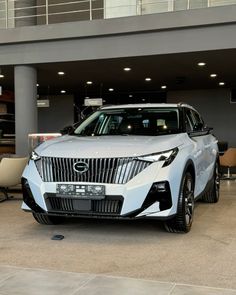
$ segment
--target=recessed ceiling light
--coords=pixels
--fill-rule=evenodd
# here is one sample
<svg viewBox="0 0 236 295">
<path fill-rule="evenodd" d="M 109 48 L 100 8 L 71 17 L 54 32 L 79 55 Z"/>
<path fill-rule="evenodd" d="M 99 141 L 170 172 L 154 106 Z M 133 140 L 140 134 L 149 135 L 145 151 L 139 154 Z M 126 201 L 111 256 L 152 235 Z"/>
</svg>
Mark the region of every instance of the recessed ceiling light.
<svg viewBox="0 0 236 295">
<path fill-rule="evenodd" d="M 90 85 L 94 83 L 92 81 L 88 81 L 87 80 L 86 84 Z"/>
<path fill-rule="evenodd" d="M 148 82 L 152 80 L 150 77 L 148 77 L 144 79 L 146 80 L 144 81 L 148 81 Z"/>
<path fill-rule="evenodd" d="M 36 86 L 39 87 L 39 84 L 37 82 Z"/>
<path fill-rule="evenodd" d="M 111 92 L 113 92 L 115 90 L 112 88 L 107 89 Z"/>
<path fill-rule="evenodd" d="M 217 74 L 213 74 L 215 73 L 209 75 L 211 76 L 209 77 L 213 78 L 217 77 Z"/>
<path fill-rule="evenodd" d="M 202 67 L 206 65 L 206 63 L 204 62 L 200 62 L 199 61 L 198 66 Z"/>
<path fill-rule="evenodd" d="M 221 86 L 224 86 L 225 84 L 225 82 L 219 82 L 220 87 Z"/>
<path fill-rule="evenodd" d="M 61 90 L 61 93 L 64 94 L 67 92 L 65 90 Z"/>
<path fill-rule="evenodd" d="M 142 99 L 142 101 L 145 101 L 145 99 Z"/>
<path fill-rule="evenodd" d="M 132 69 L 129 67 L 125 67 L 123 70 L 128 72 L 129 71 Z"/>
<path fill-rule="evenodd" d="M 64 74 L 65 76 L 65 72 L 61 71 L 59 71 L 58 74 L 59 75 L 63 76 Z"/>
<path fill-rule="evenodd" d="M 0 74 L 0 78 L 4 78 L 4 75 L 2 74 Z"/>
<path fill-rule="evenodd" d="M 128 96 L 131 98 L 134 96 L 131 94 Z"/>
<path fill-rule="evenodd" d="M 166 85 L 162 85 L 161 88 L 162 89 L 166 89 L 168 87 Z"/>
</svg>

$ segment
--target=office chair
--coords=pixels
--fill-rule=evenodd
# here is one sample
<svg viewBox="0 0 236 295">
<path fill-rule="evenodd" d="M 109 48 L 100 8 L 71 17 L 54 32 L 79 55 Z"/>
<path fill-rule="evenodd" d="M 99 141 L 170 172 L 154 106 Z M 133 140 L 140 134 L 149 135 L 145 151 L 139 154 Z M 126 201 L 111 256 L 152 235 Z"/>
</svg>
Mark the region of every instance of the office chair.
<svg viewBox="0 0 236 295">
<path fill-rule="evenodd" d="M 222 179 L 235 179 L 236 177 L 233 177 L 230 170 L 232 167 L 236 167 L 236 148 L 230 148 L 221 156 L 220 157 L 220 165 L 224 167 L 227 167 L 227 175 L 222 177 Z"/>
</svg>

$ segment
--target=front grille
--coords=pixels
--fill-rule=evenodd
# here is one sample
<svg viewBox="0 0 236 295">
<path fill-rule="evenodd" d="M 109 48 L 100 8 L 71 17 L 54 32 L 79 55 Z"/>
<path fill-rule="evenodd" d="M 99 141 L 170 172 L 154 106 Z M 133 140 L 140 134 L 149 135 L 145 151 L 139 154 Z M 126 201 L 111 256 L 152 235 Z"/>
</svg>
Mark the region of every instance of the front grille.
<svg viewBox="0 0 236 295">
<path fill-rule="evenodd" d="M 46 200 L 47 206 L 49 212 L 68 213 L 92 214 L 103 215 L 119 215 L 121 211 L 122 206 L 122 202 L 121 198 L 117 199 L 92 200 L 84 200 L 72 198 L 50 197 L 49 196 Z"/>
<path fill-rule="evenodd" d="M 135 158 L 111 158 L 89 159 L 67 158 L 41 157 L 36 163 L 37 168 L 41 177 L 44 182 L 86 182 L 101 183 L 124 184 L 130 180 L 146 168 L 152 163 Z M 81 173 L 74 171 L 74 165 L 79 162 L 82 162 L 87 164 L 89 168 L 87 172 Z"/>
</svg>

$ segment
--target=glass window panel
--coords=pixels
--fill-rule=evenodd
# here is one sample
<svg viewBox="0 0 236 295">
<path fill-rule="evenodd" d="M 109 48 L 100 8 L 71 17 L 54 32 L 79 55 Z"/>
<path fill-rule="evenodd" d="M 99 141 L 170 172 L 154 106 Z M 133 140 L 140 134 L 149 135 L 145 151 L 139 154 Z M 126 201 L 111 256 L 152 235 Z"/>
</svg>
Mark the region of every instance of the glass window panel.
<svg viewBox="0 0 236 295">
<path fill-rule="evenodd" d="M 218 6 L 227 5 L 231 5 L 236 4 L 236 0 L 210 0 L 209 6 Z"/>
<path fill-rule="evenodd" d="M 190 0 L 189 5 L 190 9 L 204 8 L 208 7 L 208 0 Z"/>
<path fill-rule="evenodd" d="M 5 3 L 0 3 L 0 28 L 5 28 L 6 24 L 6 18 L 5 20 L 6 14 L 5 7 Z"/>
<path fill-rule="evenodd" d="M 170 6 L 171 2 L 168 0 L 142 0 L 141 9 L 142 14 L 148 14 L 157 13 L 166 12 L 170 10 Z"/>
<path fill-rule="evenodd" d="M 137 1 L 135 0 L 106 0 L 105 3 L 104 12 L 105 10 L 105 18 L 111 18 L 129 16 L 136 15 L 137 13 Z"/>
<path fill-rule="evenodd" d="M 188 0 L 175 0 L 174 3 L 174 9 L 175 11 L 180 10 L 187 10 L 188 8 Z"/>
</svg>

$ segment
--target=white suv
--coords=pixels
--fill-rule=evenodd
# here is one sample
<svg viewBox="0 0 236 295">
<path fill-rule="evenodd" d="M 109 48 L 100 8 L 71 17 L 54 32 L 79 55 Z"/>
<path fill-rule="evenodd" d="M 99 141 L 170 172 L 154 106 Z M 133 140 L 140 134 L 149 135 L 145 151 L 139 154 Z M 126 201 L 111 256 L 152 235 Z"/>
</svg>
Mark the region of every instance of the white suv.
<svg viewBox="0 0 236 295">
<path fill-rule="evenodd" d="M 152 218 L 164 220 L 165 228 L 171 232 L 188 232 L 192 224 L 194 209 L 194 202 L 200 198 L 205 201 L 211 203 L 217 202 L 219 198 L 219 175 L 218 171 L 219 163 L 217 140 L 206 126 L 198 112 L 190 106 L 185 104 L 142 104 L 138 105 L 124 105 L 103 107 L 95 112 L 86 119 L 70 134 L 50 140 L 42 144 L 32 152 L 30 161 L 24 171 L 22 180 L 24 201 L 21 208 L 26 211 L 31 211 L 36 221 L 42 224 L 55 224 L 61 222 L 64 217 L 74 217 L 79 216 L 109 218 Z"/>
</svg>

